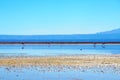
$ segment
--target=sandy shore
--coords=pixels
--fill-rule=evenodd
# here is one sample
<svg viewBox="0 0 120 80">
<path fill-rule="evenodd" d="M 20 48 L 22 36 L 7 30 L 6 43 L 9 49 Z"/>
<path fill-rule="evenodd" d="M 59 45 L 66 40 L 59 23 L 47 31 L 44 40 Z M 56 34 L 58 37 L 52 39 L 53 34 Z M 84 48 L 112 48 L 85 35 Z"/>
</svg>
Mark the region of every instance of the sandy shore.
<svg viewBox="0 0 120 80">
<path fill-rule="evenodd" d="M 81 67 L 85 66 L 87 67 L 102 66 L 115 66 L 120 68 L 120 55 L 80 55 L 76 56 L 56 56 L 52 57 L 54 56 L 49 57 L 51 56 L 47 57 L 49 56 L 43 57 L 8 57 L 0 58 L 0 66 L 45 66 L 43 67 L 52 66 L 58 66 L 56 67 L 62 66 L 66 66 Z"/>
</svg>

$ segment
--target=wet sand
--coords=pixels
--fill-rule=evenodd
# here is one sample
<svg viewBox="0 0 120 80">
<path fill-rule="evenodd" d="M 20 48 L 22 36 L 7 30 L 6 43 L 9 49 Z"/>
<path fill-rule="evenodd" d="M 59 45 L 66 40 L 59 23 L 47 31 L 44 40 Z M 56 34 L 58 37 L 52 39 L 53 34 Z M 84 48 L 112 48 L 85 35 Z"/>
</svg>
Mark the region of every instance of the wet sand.
<svg viewBox="0 0 120 80">
<path fill-rule="evenodd" d="M 105 67 L 103 66 L 112 66 L 120 68 L 120 55 L 75 55 L 71 56 L 47 56 L 41 57 L 43 56 L 35 57 L 30 56 L 24 57 L 26 56 L 16 57 L 1 57 L 0 60 L 0 66 L 14 66 L 12 67 L 18 66 L 16 67 L 22 66 L 20 67 L 25 66 L 39 66 L 46 67 L 50 66 L 48 67 L 52 66 L 51 67 L 55 66 L 53 67 L 65 66 L 80 67 L 90 67 L 101 66 Z"/>
</svg>

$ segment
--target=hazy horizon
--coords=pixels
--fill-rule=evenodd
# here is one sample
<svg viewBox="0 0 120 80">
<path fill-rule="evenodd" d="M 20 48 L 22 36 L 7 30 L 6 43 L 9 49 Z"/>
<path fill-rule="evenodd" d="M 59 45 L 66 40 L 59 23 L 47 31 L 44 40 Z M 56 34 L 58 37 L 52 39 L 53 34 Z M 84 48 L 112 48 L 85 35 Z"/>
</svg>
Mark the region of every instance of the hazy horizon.
<svg viewBox="0 0 120 80">
<path fill-rule="evenodd" d="M 104 33 L 113 31 L 114 30 L 118 30 L 119 29 L 120 31 L 120 28 L 116 28 L 118 29 L 114 29 L 105 31 L 93 33 L 89 33 L 77 34 L 68 34 L 70 33 L 66 34 L 0 34 L 1 35 L 91 35 Z M 118 32 L 117 31 L 117 33 L 118 33 Z"/>
</svg>

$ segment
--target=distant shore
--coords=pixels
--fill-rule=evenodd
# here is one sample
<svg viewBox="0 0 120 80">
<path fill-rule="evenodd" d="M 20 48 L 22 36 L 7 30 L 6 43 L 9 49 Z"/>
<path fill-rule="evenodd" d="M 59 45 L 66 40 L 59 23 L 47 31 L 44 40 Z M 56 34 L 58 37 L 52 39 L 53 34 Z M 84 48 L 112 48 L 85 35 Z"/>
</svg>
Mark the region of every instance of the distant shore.
<svg viewBox="0 0 120 80">
<path fill-rule="evenodd" d="M 109 42 L 101 41 L 103 42 L 99 41 L 94 41 L 90 42 L 92 41 L 88 42 L 23 42 L 19 41 L 21 42 L 0 42 L 0 44 L 120 44 L 120 42 Z"/>
<path fill-rule="evenodd" d="M 120 55 L 80 55 L 76 56 L 47 56 L 43 57 L 39 56 L 40 57 L 33 57 L 29 56 L 25 57 L 4 57 L 2 58 L 1 56 L 0 61 L 0 66 L 12 66 L 16 67 L 15 66 L 17 67 L 22 66 L 20 67 L 25 66 L 42 66 L 46 67 L 50 66 L 48 67 L 52 66 L 56 67 L 63 66 L 81 67 L 88 67 L 103 66 L 112 66 L 119 67 L 120 69 Z"/>
</svg>

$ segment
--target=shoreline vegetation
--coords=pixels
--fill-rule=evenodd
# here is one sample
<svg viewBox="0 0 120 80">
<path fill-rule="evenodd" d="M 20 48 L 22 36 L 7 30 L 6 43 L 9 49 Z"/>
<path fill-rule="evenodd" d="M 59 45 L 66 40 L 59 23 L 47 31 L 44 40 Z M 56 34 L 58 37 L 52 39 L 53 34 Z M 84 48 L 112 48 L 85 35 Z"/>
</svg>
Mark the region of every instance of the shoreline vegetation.
<svg viewBox="0 0 120 80">
<path fill-rule="evenodd" d="M 79 55 L 63 56 L 32 56 L 34 57 L 30 56 L 24 56 L 12 57 L 14 56 L 8 57 L 1 57 L 0 60 L 0 66 L 6 66 L 17 67 L 32 66 L 38 66 L 46 68 L 49 67 L 62 67 L 60 66 L 65 67 L 65 66 L 68 67 L 88 67 L 86 68 L 95 67 L 101 66 L 104 67 L 109 67 L 120 68 L 120 57 L 119 53 L 118 55 L 110 54 L 112 55 Z"/>
</svg>

